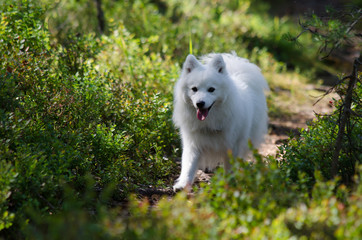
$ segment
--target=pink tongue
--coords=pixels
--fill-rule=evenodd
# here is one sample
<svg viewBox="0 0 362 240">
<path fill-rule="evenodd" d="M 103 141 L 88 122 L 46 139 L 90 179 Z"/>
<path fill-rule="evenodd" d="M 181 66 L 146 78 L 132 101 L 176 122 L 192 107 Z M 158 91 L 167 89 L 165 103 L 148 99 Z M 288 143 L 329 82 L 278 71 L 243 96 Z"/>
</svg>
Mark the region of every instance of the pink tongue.
<svg viewBox="0 0 362 240">
<path fill-rule="evenodd" d="M 197 112 L 197 117 L 200 121 L 204 121 L 206 118 L 208 114 L 208 109 L 198 109 Z"/>
</svg>

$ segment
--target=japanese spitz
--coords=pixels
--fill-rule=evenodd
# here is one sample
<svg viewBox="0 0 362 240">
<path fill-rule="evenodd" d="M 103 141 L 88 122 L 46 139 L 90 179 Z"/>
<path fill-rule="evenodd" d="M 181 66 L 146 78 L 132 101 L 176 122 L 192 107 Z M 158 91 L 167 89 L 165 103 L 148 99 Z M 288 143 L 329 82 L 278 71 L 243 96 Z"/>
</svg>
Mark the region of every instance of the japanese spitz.
<svg viewBox="0 0 362 240">
<path fill-rule="evenodd" d="M 209 54 L 198 60 L 192 55 L 188 55 L 182 69 L 181 75 L 174 88 L 174 105 L 173 120 L 181 135 L 183 149 L 181 167 L 181 173 L 174 186 L 174 190 L 181 189 L 192 185 L 197 169 L 211 170 L 223 162 L 226 172 L 231 167 L 228 158 L 229 149 L 234 157 L 246 158 L 249 152 L 248 141 L 250 140 L 255 148 L 261 144 L 266 133 L 268 120 L 266 99 L 264 93 L 268 89 L 268 85 L 258 67 L 247 60 L 239 57 L 234 54 Z"/>
</svg>

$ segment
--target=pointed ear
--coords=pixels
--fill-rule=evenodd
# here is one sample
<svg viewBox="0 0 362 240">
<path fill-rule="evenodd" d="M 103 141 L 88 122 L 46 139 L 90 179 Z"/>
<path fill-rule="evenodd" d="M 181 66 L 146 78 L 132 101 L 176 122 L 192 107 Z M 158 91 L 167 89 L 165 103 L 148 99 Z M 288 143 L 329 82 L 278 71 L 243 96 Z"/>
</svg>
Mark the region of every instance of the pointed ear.
<svg viewBox="0 0 362 240">
<path fill-rule="evenodd" d="M 189 73 L 190 73 L 196 68 L 201 65 L 199 61 L 198 61 L 194 55 L 190 54 L 189 54 L 186 59 L 183 66 L 183 71 L 188 74 Z"/>
<path fill-rule="evenodd" d="M 224 73 L 225 71 L 225 63 L 223 59 L 222 55 L 218 54 L 211 60 L 210 65 L 214 68 L 215 68 L 216 71 L 220 73 Z"/>
</svg>

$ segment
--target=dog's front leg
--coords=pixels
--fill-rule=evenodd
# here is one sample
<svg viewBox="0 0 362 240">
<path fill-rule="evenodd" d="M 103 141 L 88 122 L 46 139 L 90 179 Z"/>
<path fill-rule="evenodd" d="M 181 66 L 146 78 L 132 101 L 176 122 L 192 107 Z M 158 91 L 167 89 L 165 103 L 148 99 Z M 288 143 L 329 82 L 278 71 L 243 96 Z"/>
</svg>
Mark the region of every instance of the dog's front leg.
<svg viewBox="0 0 362 240">
<path fill-rule="evenodd" d="M 181 168 L 181 172 L 180 176 L 176 181 L 175 185 L 173 187 L 174 191 L 188 187 L 192 187 L 191 186 L 194 180 L 195 175 L 198 168 L 199 163 L 200 153 L 194 146 L 185 145 L 183 150 L 182 157 Z"/>
</svg>

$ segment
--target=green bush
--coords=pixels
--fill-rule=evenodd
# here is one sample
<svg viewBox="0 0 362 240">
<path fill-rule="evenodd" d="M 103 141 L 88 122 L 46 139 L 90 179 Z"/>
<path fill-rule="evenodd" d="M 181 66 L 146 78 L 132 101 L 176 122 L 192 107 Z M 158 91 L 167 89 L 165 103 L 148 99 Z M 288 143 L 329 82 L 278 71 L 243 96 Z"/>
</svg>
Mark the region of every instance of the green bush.
<svg viewBox="0 0 362 240">
<path fill-rule="evenodd" d="M 10 185 L 15 179 L 17 175 L 13 169 L 13 167 L 11 164 L 4 162 L 6 161 L 1 161 L 0 164 L 0 218 L 0 231 L 4 229 L 9 228 L 13 223 L 14 215 L 15 214 L 8 211 L 8 199 L 11 195 L 11 189 Z"/>
<path fill-rule="evenodd" d="M 201 190 L 196 190 L 191 196 L 184 192 L 180 192 L 172 199 L 164 198 L 159 201 L 156 206 L 151 206 L 147 198 L 141 200 L 131 195 L 126 212 L 123 208 L 116 208 L 108 209 L 98 203 L 89 204 L 93 190 L 89 188 L 82 201 L 74 201 L 71 194 L 64 205 L 69 207 L 63 210 L 61 214 L 53 214 L 44 219 L 35 214 L 33 218 L 37 220 L 25 228 L 25 234 L 30 237 L 34 236 L 38 239 L 55 238 L 70 238 L 76 236 L 80 239 L 92 238 L 99 239 L 152 239 L 156 238 L 169 239 L 302 239 L 310 238 L 333 239 L 359 239 L 361 232 L 360 227 L 362 214 L 361 209 L 361 186 L 356 175 L 356 187 L 351 190 L 342 185 L 338 186 L 337 181 L 323 182 L 322 177 L 316 174 L 316 183 L 311 191 L 305 186 L 292 184 L 287 180 L 288 176 L 279 168 L 276 160 L 272 158 L 265 162 L 256 154 L 257 160 L 254 164 L 238 159 L 233 160 L 235 165 L 231 174 L 225 175 L 221 168 L 212 179 L 212 183 L 208 186 L 203 185 Z M 82 209 L 81 204 L 89 207 Z M 63 228 L 68 230 L 62 234 Z"/>
<path fill-rule="evenodd" d="M 0 153 L 2 178 L 1 183 L 1 228 L 9 228 L 14 217 L 18 227 L 23 219 L 25 209 L 34 209 L 44 215 L 62 210 L 64 185 L 68 184 L 80 192 L 84 191 L 85 175 L 90 174 L 96 180 L 95 185 L 103 187 L 110 183 L 119 185 L 118 199 L 123 199 L 137 186 L 163 186 L 173 173 L 174 161 L 170 160 L 177 148 L 178 142 L 171 120 L 171 106 L 169 97 L 162 97 L 154 88 L 152 81 L 160 78 L 160 84 L 170 77 L 167 72 L 149 72 L 147 76 L 151 84 L 142 85 L 137 77 L 144 74 L 145 70 L 134 68 L 134 75 L 124 75 L 98 71 L 94 60 L 101 49 L 103 42 L 89 35 L 81 36 L 69 35 L 62 45 L 52 45 L 48 32 L 44 23 L 44 11 L 36 6 L 36 2 L 23 0 L 16 2 L 10 1 L 1 6 L 0 50 L 3 54 L 1 62 L 0 75 L 2 79 L 0 86 L 0 140 L 1 144 Z M 155 56 L 146 57 L 139 55 L 149 69 Z M 140 49 L 137 43 L 133 48 Z M 128 46 L 129 52 L 134 50 Z"/>
<path fill-rule="evenodd" d="M 309 124 L 307 128 L 301 130 L 300 135 L 290 139 L 287 144 L 281 146 L 280 150 L 281 160 L 280 164 L 282 169 L 287 173 L 292 181 L 297 181 L 299 173 L 304 173 L 311 187 L 314 182 L 314 171 L 320 171 L 324 178 L 328 180 L 332 178 L 332 158 L 334 153 L 335 143 L 338 131 L 338 123 L 340 116 L 340 108 L 343 104 L 342 99 L 334 102 L 336 109 L 334 113 L 328 116 L 318 116 L 318 119 Z M 356 166 L 362 164 L 362 147 L 361 143 L 362 129 L 360 118 L 358 114 L 362 111 L 358 107 L 358 102 L 362 95 L 362 88 L 361 83 L 357 83 L 353 97 L 356 104 L 352 105 L 352 110 L 357 114 L 352 114 L 347 128 L 348 132 L 343 137 L 341 152 L 338 161 L 338 174 L 341 178 L 341 181 L 346 184 L 352 184 L 354 175 L 356 172 Z"/>
<path fill-rule="evenodd" d="M 303 188 L 302 184 L 298 186 L 288 182 L 287 177 L 278 167 L 277 161 L 271 157 L 265 163 L 260 155 L 254 152 L 255 162 L 253 163 L 238 159 L 232 160 L 233 168 L 231 174 L 226 174 L 221 171 L 218 172 L 210 185 L 205 188 L 204 192 L 205 196 L 205 205 L 212 209 L 218 220 L 216 227 L 219 234 L 224 235 L 223 239 L 230 239 L 247 238 L 255 229 L 260 227 L 264 224 L 267 225 L 288 208 L 295 206 L 299 201 L 303 202 L 308 201 L 308 196 Z"/>
<path fill-rule="evenodd" d="M 303 73 L 310 74 L 314 67 L 311 63 L 316 54 L 311 39 L 307 36 L 303 36 L 300 40 L 304 45 L 308 45 L 308 50 L 295 47 L 295 45 L 283 37 L 286 33 L 297 34 L 297 30 L 292 21 L 288 18 L 269 17 L 265 12 L 256 14 L 251 6 L 253 2 L 249 0 L 239 1 L 232 0 L 221 2 L 198 1 L 196 5 L 190 2 L 175 0 L 165 2 L 161 1 L 146 1 L 142 0 L 132 1 L 118 1 L 102 0 L 102 5 L 111 38 L 113 31 L 118 30 L 120 26 L 128 31 L 131 37 L 138 40 L 139 44 L 146 54 L 158 53 L 164 58 L 171 56 L 173 60 L 182 63 L 188 52 L 190 36 L 192 38 L 194 54 L 201 55 L 212 52 L 225 52 L 236 51 L 240 56 L 249 57 L 250 52 L 254 49 L 264 49 L 272 55 L 275 60 L 286 63 L 291 67 L 304 70 Z M 51 1 L 46 1 L 51 6 L 47 12 L 47 16 L 50 20 L 49 28 L 59 41 L 63 42 L 64 36 L 71 32 L 89 32 L 97 28 L 95 8 L 90 2 L 87 9 L 83 0 L 66 4 L 62 3 L 55 4 Z M 125 44 L 119 43 L 121 47 Z M 132 58 L 131 53 L 128 57 Z M 258 59 L 263 60 L 262 56 Z M 149 42 L 150 38 L 154 40 Z"/>
</svg>

